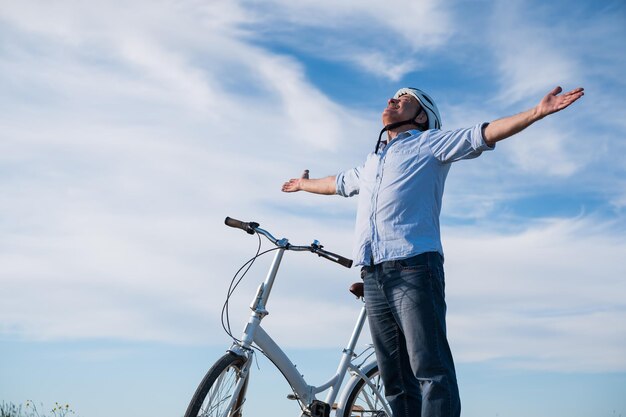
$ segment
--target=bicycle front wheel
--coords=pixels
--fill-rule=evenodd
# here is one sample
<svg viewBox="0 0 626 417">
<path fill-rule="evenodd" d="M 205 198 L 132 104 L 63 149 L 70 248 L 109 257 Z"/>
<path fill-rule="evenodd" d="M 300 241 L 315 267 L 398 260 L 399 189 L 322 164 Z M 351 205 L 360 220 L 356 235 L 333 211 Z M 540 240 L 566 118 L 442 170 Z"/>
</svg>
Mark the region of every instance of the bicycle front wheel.
<svg viewBox="0 0 626 417">
<path fill-rule="evenodd" d="M 348 396 L 345 408 L 344 407 L 343 417 L 392 417 L 385 410 L 390 410 L 384 395 L 384 388 L 379 373 L 378 367 L 374 366 L 371 370 L 367 372 L 367 383 L 365 379 L 360 379 Z"/>
<path fill-rule="evenodd" d="M 185 414 L 185 417 L 241 417 L 248 383 L 248 374 L 234 404 L 231 400 L 235 394 L 236 388 L 241 379 L 241 372 L 247 360 L 247 358 L 236 355 L 232 352 L 228 352 L 213 365 L 202 380 L 195 393 L 191 401 Z M 232 408 L 228 405 L 232 403 Z"/>
</svg>

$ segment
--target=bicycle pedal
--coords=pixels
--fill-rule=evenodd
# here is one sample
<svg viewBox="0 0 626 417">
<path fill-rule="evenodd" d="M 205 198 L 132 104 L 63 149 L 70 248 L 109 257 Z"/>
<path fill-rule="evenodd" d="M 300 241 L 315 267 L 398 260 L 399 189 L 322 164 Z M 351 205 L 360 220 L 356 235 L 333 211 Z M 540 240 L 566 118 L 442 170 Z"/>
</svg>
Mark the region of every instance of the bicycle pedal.
<svg viewBox="0 0 626 417">
<path fill-rule="evenodd" d="M 329 417 L 331 408 L 329 404 L 323 402 L 318 400 L 314 400 L 309 407 L 311 417 Z"/>
</svg>

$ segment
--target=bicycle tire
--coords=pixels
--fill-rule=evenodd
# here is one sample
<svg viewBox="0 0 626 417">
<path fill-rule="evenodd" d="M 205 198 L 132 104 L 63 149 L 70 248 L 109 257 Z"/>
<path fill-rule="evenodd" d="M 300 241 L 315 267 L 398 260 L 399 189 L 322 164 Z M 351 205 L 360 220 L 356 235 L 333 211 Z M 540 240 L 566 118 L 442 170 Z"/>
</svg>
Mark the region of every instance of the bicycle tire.
<svg viewBox="0 0 626 417">
<path fill-rule="evenodd" d="M 184 416 L 189 417 L 241 417 L 249 378 L 249 373 L 235 403 L 233 409 L 227 411 L 225 408 L 230 401 L 234 390 L 240 378 L 240 373 L 246 362 L 247 358 L 228 352 L 217 361 L 209 370 L 199 385 L 195 392 Z"/>
<path fill-rule="evenodd" d="M 375 394 L 372 388 L 368 385 L 364 379 L 360 379 L 349 394 L 343 413 L 343 417 L 392 417 L 386 413 L 383 404 L 387 404 L 384 395 L 384 388 L 379 373 L 378 366 L 375 366 L 366 373 L 367 378 L 376 388 L 381 393 L 380 397 Z"/>
</svg>

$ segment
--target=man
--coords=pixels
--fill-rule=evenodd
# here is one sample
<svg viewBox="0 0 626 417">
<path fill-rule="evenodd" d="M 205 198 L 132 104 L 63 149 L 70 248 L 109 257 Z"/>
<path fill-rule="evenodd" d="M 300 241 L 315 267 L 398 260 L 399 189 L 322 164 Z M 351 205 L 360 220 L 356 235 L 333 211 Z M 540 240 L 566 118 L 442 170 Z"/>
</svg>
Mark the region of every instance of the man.
<svg viewBox="0 0 626 417">
<path fill-rule="evenodd" d="M 308 179 L 308 170 L 303 177 L 289 180 L 281 187 L 284 192 L 304 191 L 326 195 L 337 194 L 347 197 L 359 194 L 356 224 L 355 264 L 361 266 L 370 327 L 386 395 L 395 417 L 459 417 L 460 403 L 453 360 L 446 336 L 443 259 L 439 222 L 444 185 L 451 163 L 463 159 L 475 158 L 484 151 L 494 149 L 496 143 L 517 133 L 546 116 L 564 109 L 584 95 L 582 87 L 561 95 L 561 88 L 557 87 L 543 98 L 535 107 L 519 114 L 455 131 L 442 131 L 439 112 L 432 98 L 422 91 L 414 88 L 402 88 L 391 98 L 382 114 L 383 128 L 374 152 L 368 155 L 363 166 L 320 179 Z M 387 132 L 387 142 L 381 142 L 383 132 Z"/>
</svg>

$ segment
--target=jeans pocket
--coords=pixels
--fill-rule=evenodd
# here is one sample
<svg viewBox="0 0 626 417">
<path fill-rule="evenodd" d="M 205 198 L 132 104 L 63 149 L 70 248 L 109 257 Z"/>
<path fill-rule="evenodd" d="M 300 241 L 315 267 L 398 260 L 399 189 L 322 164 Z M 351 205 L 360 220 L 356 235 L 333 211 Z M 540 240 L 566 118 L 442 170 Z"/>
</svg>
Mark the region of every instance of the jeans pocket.
<svg viewBox="0 0 626 417">
<path fill-rule="evenodd" d="M 396 261 L 396 265 L 398 266 L 400 270 L 406 271 L 411 270 L 409 271 L 423 270 L 428 267 L 424 261 L 422 256 L 418 255 L 412 257 Z"/>
</svg>

